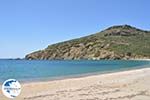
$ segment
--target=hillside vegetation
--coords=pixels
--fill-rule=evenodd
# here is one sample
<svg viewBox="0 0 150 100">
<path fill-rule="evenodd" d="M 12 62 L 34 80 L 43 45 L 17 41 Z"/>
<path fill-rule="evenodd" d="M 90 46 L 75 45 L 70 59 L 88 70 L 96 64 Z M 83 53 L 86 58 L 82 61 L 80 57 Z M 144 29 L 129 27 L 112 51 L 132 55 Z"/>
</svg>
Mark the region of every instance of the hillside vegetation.
<svg viewBox="0 0 150 100">
<path fill-rule="evenodd" d="M 91 60 L 108 59 L 146 59 L 150 58 L 150 31 L 146 31 L 127 25 L 122 25 L 118 26 L 114 26 L 100 32 L 84 37 L 71 40 L 63 42 L 57 43 L 58 44 L 49 45 L 46 49 L 37 51 L 27 55 L 26 56 L 25 58 L 30 60 L 37 59 L 47 60 L 58 59 L 65 59 L 72 60 L 87 59 Z"/>
</svg>

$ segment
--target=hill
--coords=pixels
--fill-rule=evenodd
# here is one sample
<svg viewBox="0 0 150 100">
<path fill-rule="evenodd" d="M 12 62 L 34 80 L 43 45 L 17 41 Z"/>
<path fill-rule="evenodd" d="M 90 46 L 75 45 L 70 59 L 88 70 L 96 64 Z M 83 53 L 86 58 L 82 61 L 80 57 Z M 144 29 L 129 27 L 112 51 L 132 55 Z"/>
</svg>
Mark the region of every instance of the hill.
<svg viewBox="0 0 150 100">
<path fill-rule="evenodd" d="M 25 59 L 31 60 L 35 59 L 48 60 L 59 59 L 59 60 L 63 59 L 72 60 L 86 59 L 90 60 L 109 59 L 149 59 L 150 57 L 150 31 L 147 31 L 143 30 L 127 25 L 121 25 L 117 26 L 113 26 L 106 29 L 100 32 L 87 36 L 71 40 L 58 43 L 50 45 L 46 48 L 44 50 L 40 50 L 32 53 L 25 56 Z"/>
</svg>

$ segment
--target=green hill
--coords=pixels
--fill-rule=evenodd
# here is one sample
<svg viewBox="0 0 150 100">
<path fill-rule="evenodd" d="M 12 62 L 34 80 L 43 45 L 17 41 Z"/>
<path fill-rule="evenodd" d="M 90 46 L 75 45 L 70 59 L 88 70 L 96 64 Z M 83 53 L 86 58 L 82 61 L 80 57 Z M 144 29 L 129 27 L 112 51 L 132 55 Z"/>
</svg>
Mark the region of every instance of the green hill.
<svg viewBox="0 0 150 100">
<path fill-rule="evenodd" d="M 49 45 L 46 49 L 37 51 L 27 55 L 26 56 L 25 58 L 30 60 L 37 59 L 47 60 L 56 59 L 67 59 L 71 60 L 86 59 L 96 60 L 103 59 L 149 59 L 150 57 L 150 31 L 146 31 L 127 25 L 122 25 L 118 26 L 114 26 L 100 32 L 84 37 L 71 40 L 63 42 L 57 43 L 58 44 Z"/>
</svg>

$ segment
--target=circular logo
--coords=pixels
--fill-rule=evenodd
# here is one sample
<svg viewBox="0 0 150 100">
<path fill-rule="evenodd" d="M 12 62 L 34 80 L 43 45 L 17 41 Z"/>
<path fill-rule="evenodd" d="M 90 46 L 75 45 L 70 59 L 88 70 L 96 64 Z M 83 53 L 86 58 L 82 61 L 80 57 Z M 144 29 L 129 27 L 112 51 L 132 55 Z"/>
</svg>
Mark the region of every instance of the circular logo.
<svg viewBox="0 0 150 100">
<path fill-rule="evenodd" d="M 2 91 L 5 96 L 9 98 L 15 98 L 16 97 L 20 94 L 21 90 L 21 86 L 19 82 L 15 79 L 9 79 L 5 81 L 2 86 Z"/>
</svg>

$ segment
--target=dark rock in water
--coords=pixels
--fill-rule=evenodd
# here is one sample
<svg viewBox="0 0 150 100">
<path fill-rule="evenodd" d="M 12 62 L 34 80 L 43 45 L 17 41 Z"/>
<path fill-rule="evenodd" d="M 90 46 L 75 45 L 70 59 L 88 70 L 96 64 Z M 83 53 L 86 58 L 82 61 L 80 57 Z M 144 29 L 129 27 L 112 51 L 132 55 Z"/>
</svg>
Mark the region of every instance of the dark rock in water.
<svg viewBox="0 0 150 100">
<path fill-rule="evenodd" d="M 59 60 L 66 59 L 72 60 L 87 59 L 91 60 L 108 59 L 135 59 L 150 58 L 150 32 L 139 29 L 136 28 L 128 25 L 121 25 L 119 26 L 113 26 L 107 29 L 97 33 L 88 36 L 59 43 L 51 45 L 49 45 L 46 49 L 34 52 L 30 54 L 26 55 L 25 59 L 31 60 L 35 59 L 46 60 L 61 59 Z"/>
<path fill-rule="evenodd" d="M 23 60 L 21 58 L 17 58 L 14 60 Z"/>
</svg>

